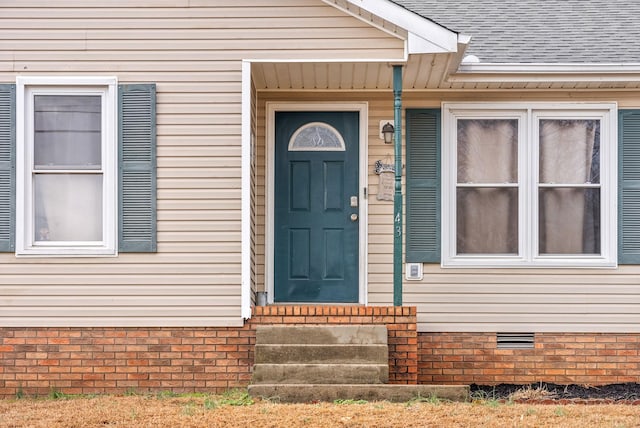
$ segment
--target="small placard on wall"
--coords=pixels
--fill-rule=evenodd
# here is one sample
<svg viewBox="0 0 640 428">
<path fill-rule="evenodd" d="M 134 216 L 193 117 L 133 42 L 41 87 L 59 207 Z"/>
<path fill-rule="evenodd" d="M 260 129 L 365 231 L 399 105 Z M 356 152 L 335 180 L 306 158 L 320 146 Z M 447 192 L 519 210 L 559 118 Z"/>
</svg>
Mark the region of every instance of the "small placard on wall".
<svg viewBox="0 0 640 428">
<path fill-rule="evenodd" d="M 405 267 L 406 271 L 406 280 L 423 280 L 423 263 L 406 263 Z"/>
<path fill-rule="evenodd" d="M 386 171 L 379 173 L 379 182 L 378 187 L 377 200 L 394 201 L 395 181 L 395 173 Z"/>
</svg>

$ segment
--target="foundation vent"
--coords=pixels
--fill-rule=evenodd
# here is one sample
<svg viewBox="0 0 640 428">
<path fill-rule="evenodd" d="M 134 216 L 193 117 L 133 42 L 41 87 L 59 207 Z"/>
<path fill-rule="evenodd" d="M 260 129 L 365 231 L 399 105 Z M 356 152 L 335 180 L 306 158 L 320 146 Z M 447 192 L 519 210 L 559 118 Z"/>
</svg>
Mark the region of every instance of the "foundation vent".
<svg viewBox="0 0 640 428">
<path fill-rule="evenodd" d="M 534 333 L 497 333 L 497 349 L 534 349 Z"/>
</svg>

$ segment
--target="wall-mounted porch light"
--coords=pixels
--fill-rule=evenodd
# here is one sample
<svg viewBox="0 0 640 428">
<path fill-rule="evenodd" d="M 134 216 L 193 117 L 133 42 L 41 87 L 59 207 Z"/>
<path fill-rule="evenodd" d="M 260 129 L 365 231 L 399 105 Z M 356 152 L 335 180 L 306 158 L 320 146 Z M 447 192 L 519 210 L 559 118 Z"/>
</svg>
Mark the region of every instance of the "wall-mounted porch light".
<svg viewBox="0 0 640 428">
<path fill-rule="evenodd" d="M 386 122 L 382 127 L 381 133 L 382 133 L 385 145 L 386 144 L 392 144 L 394 139 L 394 134 L 395 130 L 393 125 L 389 122 Z"/>
</svg>

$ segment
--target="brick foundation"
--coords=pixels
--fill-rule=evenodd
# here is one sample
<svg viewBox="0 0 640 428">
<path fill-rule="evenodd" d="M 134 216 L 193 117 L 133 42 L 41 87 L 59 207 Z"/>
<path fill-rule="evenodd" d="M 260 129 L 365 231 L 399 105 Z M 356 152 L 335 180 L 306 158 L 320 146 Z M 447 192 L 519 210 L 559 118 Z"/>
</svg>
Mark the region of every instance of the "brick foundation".
<svg viewBox="0 0 640 428">
<path fill-rule="evenodd" d="M 267 324 L 385 324 L 388 330 L 390 382 L 412 384 L 492 384 L 507 383 L 526 384 L 540 382 L 593 385 L 640 381 L 640 334 L 571 334 L 539 333 L 535 335 L 535 347 L 531 349 L 497 349 L 496 333 L 416 333 L 416 307 L 310 306 L 269 306 L 255 308 L 253 317 L 242 327 L 214 328 L 0 328 L 0 397 L 14 397 L 19 391 L 28 395 L 45 395 L 54 390 L 70 394 L 107 393 L 121 394 L 127 391 L 221 392 L 230 388 L 247 386 L 251 377 L 256 325 Z"/>
<path fill-rule="evenodd" d="M 640 382 L 640 334 L 589 333 L 585 334 L 539 333 L 535 335 L 535 347 L 531 349 L 497 349 L 496 333 L 419 333 L 419 367 L 418 382 L 428 384 L 478 384 L 489 385 L 502 383 L 521 384 L 544 382 L 563 384 L 580 384 L 599 385 L 629 382 Z"/>
<path fill-rule="evenodd" d="M 0 397 L 13 397 L 19 392 L 29 395 L 46 395 L 53 390 L 71 394 L 109 393 L 120 394 L 128 391 L 221 392 L 230 388 L 246 386 L 250 382 L 255 340 L 255 325 L 267 324 L 386 324 L 388 329 L 390 376 L 390 383 L 416 383 L 418 372 L 418 347 L 415 307 L 285 306 L 255 307 L 253 318 L 242 327 L 214 328 L 0 328 Z"/>
</svg>

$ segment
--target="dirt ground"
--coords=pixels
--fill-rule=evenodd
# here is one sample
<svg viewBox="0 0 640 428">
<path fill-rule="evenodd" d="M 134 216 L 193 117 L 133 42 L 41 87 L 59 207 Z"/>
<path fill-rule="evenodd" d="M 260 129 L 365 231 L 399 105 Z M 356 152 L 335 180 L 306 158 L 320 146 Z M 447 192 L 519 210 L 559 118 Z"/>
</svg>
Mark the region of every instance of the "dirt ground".
<svg viewBox="0 0 640 428">
<path fill-rule="evenodd" d="M 473 427 L 560 427 L 565 428 L 610 427 L 623 428 L 640 427 L 640 406 L 616 404 L 603 405 L 517 404 L 490 399 L 476 399 L 468 403 L 445 403 L 432 398 L 403 403 L 345 401 L 330 403 L 296 404 L 280 404 L 270 401 L 255 401 L 239 391 L 222 396 L 196 395 L 175 396 L 170 394 L 119 396 L 70 397 L 57 394 L 46 399 L 23 398 L 0 401 L 0 428 L 32 427 L 63 428 L 86 427 L 266 427 Z"/>
<path fill-rule="evenodd" d="M 494 399 L 510 399 L 521 396 L 526 399 L 527 393 L 537 393 L 538 398 L 557 400 L 603 400 L 615 402 L 633 402 L 640 401 L 640 383 L 622 383 L 596 386 L 582 385 L 560 385 L 549 383 L 540 383 L 525 386 L 521 385 L 505 384 L 490 386 L 471 385 L 471 391 L 472 395 Z"/>
</svg>

